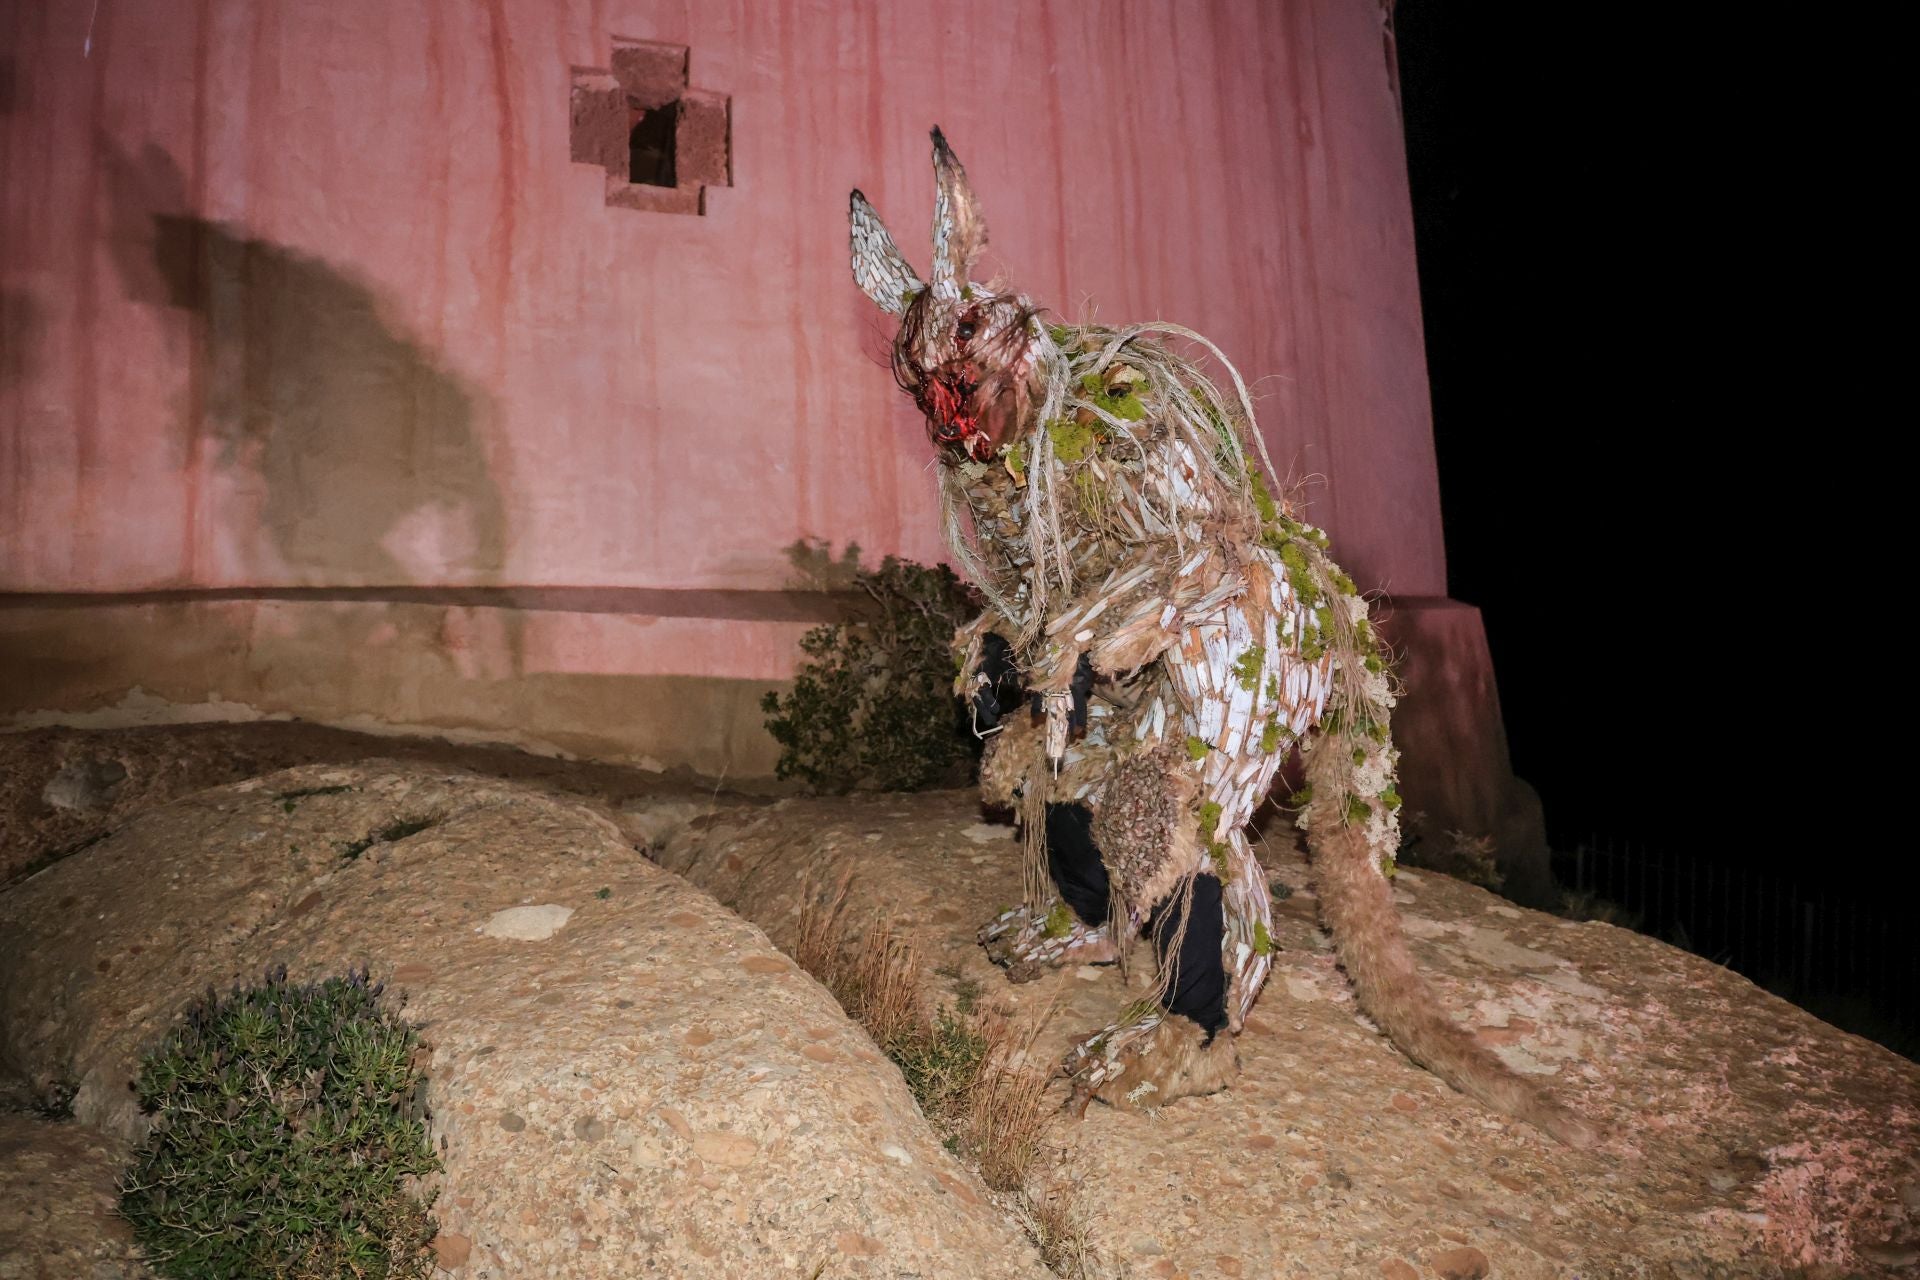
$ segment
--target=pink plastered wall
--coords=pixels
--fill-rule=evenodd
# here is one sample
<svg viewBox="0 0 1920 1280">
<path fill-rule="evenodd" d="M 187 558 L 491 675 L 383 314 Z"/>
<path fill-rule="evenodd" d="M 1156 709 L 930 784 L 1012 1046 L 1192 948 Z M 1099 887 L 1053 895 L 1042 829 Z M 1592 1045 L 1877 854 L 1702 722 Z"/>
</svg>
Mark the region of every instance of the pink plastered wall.
<svg viewBox="0 0 1920 1280">
<path fill-rule="evenodd" d="M 1064 316 L 1172 320 L 1209 334 L 1254 385 L 1269 447 L 1284 472 L 1316 479 L 1309 508 L 1361 584 L 1415 597 L 1446 592 L 1402 140 L 1378 0 L 1136 0 L 629 3 L 606 0 L 180 0 L 5 0 L 0 5 L 0 337 L 0 591 L 126 591 L 206 587 L 522 585 L 778 589 L 791 577 L 781 549 L 804 536 L 931 560 L 941 554 L 928 445 L 883 364 L 886 329 L 847 275 L 845 193 L 860 185 L 923 268 L 932 197 L 926 128 L 940 122 L 967 165 L 993 230 L 989 262 Z M 730 96 L 732 186 L 708 191 L 704 217 L 609 208 L 602 169 L 568 159 L 571 69 L 607 65 L 615 36 L 689 45 L 692 85 Z M 550 618 L 524 631 L 522 660 L 574 669 L 635 670 L 629 647 L 672 635 L 640 668 L 694 675 L 775 676 L 794 627 L 678 623 L 652 629 Z"/>
</svg>

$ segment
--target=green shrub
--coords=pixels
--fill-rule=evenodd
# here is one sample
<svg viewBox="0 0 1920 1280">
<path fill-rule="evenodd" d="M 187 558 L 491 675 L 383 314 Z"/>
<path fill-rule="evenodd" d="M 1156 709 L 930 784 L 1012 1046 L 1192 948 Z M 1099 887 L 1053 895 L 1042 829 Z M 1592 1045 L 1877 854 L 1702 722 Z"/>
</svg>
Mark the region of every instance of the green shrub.
<svg viewBox="0 0 1920 1280">
<path fill-rule="evenodd" d="M 1498 893 L 1504 882 L 1504 876 L 1497 865 L 1497 853 L 1492 838 L 1449 829 L 1434 836 L 1425 814 L 1417 811 L 1403 815 L 1401 827 L 1401 844 L 1394 857 L 1398 865 L 1439 872 Z"/>
<path fill-rule="evenodd" d="M 978 612 L 974 599 L 950 569 L 887 557 L 876 571 L 857 569 L 857 551 L 851 549 L 836 566 L 850 570 L 850 584 L 865 597 L 854 620 L 815 627 L 800 640 L 805 660 L 787 697 L 768 692 L 762 702 L 767 729 L 783 749 L 775 770 L 780 778 L 798 778 L 814 791 L 840 794 L 854 789 L 909 790 L 967 783 L 977 760 L 979 743 L 966 729 L 953 690 L 952 634 Z M 797 565 L 810 554 L 803 543 L 791 553 Z"/>
<path fill-rule="evenodd" d="M 121 1183 L 121 1207 L 150 1263 L 163 1276 L 208 1280 L 271 1276 L 318 1280 L 322 1277 L 423 1278 L 430 1275 L 434 1223 L 409 1182 L 440 1167 L 427 1140 L 413 1029 L 376 1003 L 381 990 L 363 970 L 312 985 L 289 986 L 284 968 L 268 973 L 263 984 L 222 997 L 211 991 L 187 1013 L 186 1022 L 144 1058 L 136 1088 L 142 1108 L 154 1118 L 152 1130 Z"/>
</svg>

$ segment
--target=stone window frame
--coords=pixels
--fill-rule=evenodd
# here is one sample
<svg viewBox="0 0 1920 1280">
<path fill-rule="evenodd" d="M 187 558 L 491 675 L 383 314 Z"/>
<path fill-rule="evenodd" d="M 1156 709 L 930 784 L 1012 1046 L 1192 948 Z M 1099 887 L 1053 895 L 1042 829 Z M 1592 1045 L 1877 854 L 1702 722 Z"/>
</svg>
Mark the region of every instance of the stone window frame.
<svg viewBox="0 0 1920 1280">
<path fill-rule="evenodd" d="M 573 162 L 599 165 L 606 171 L 606 205 L 650 212 L 705 215 L 709 188 L 732 186 L 730 96 L 689 86 L 689 46 L 617 37 L 612 45 L 609 67 L 572 67 L 570 117 L 570 157 Z M 635 126 L 646 112 L 675 111 L 673 163 L 675 186 L 663 186 L 632 182 L 630 170 L 630 139 Z"/>
</svg>

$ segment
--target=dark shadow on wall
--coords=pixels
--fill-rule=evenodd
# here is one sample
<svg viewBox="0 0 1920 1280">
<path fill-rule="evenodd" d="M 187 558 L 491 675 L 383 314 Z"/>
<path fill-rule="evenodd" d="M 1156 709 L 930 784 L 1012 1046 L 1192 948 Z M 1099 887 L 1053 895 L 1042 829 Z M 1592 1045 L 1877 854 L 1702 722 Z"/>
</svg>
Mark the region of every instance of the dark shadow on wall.
<svg viewBox="0 0 1920 1280">
<path fill-rule="evenodd" d="M 130 298 L 182 316 L 193 373 L 184 412 L 190 431 L 204 437 L 200 456 L 257 484 L 261 524 L 275 554 L 250 567 L 259 582 L 308 586 L 499 585 L 508 542 L 504 504 L 483 447 L 479 421 L 491 402 L 391 320 L 373 288 L 325 261 L 191 212 L 182 169 L 165 150 L 150 142 L 135 157 L 103 137 L 98 144 L 111 207 L 110 248 Z M 519 622 L 508 623 L 511 670 L 521 669 Z"/>
<path fill-rule="evenodd" d="M 39 347 L 45 330 L 44 308 L 32 294 L 14 290 L 0 290 L 0 389 L 26 382 L 38 368 Z"/>
</svg>

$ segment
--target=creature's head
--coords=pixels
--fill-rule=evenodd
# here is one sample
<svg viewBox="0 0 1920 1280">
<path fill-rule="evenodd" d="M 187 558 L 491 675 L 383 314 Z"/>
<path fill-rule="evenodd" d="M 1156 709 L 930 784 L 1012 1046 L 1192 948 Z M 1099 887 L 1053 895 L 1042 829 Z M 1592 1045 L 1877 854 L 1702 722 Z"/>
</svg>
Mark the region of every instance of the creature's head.
<svg viewBox="0 0 1920 1280">
<path fill-rule="evenodd" d="M 1037 339 L 1032 307 L 1014 293 L 971 282 L 970 273 L 987 240 L 987 229 L 962 167 L 937 126 L 932 132 L 936 191 L 931 282 L 922 284 L 861 192 L 852 191 L 850 204 L 853 273 L 858 284 L 884 312 L 901 317 L 891 356 L 895 376 L 926 416 L 932 440 L 960 457 L 990 459 L 1017 431 L 1027 410 L 1027 378 L 1033 363 Z"/>
</svg>

